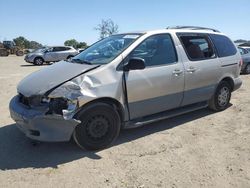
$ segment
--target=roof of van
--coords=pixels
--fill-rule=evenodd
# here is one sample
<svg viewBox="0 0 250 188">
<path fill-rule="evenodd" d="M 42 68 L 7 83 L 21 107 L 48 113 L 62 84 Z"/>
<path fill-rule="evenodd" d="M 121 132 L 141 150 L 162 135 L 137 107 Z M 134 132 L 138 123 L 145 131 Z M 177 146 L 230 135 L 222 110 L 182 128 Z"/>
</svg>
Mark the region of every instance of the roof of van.
<svg viewBox="0 0 250 188">
<path fill-rule="evenodd" d="M 215 34 L 220 34 L 224 35 L 221 32 L 215 29 L 211 28 L 200 27 L 190 26 L 179 26 L 175 27 L 168 27 L 165 29 L 152 30 L 144 31 L 137 31 L 133 32 L 123 33 L 121 34 L 144 34 L 149 33 L 147 34 L 162 33 L 171 32 L 175 33 L 179 32 L 196 33 L 208 33 L 212 34 L 217 33 Z"/>
<path fill-rule="evenodd" d="M 140 35 L 145 34 L 152 34 L 169 33 L 167 32 L 172 33 L 179 33 L 177 32 L 182 33 L 182 32 L 185 33 L 207 33 L 212 34 L 225 35 L 217 30 L 212 29 L 208 28 L 201 29 L 195 28 L 167 28 L 165 29 L 152 30 L 144 31 L 136 31 L 132 32 L 120 33 L 121 34 L 133 35 L 138 34 Z"/>
</svg>

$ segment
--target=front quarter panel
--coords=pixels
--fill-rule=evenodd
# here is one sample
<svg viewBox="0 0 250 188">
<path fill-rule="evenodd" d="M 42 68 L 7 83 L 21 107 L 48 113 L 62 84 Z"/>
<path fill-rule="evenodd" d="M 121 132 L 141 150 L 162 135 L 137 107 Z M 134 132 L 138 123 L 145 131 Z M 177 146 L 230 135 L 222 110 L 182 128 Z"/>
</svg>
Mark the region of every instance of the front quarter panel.
<svg viewBox="0 0 250 188">
<path fill-rule="evenodd" d="M 104 98 L 109 98 L 117 101 L 125 108 L 124 102 L 123 87 L 123 80 L 122 76 L 123 72 L 121 71 L 116 71 L 116 66 L 113 64 L 107 64 L 85 74 L 81 75 L 56 89 L 49 94 L 48 98 L 54 98 L 63 97 L 72 100 L 78 100 L 79 110 L 86 104 L 94 100 Z M 114 60 L 117 61 L 122 62 L 122 56 L 120 56 Z M 73 85 L 79 89 L 72 89 L 72 85 Z"/>
</svg>

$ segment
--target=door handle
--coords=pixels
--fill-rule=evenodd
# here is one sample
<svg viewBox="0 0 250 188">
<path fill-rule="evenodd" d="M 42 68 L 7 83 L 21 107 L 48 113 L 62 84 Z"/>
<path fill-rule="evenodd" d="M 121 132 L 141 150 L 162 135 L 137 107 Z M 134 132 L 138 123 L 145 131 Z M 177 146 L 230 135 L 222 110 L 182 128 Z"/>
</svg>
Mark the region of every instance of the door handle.
<svg viewBox="0 0 250 188">
<path fill-rule="evenodd" d="M 191 67 L 188 68 L 187 71 L 188 72 L 192 73 L 196 71 L 197 69 L 191 66 Z"/>
<path fill-rule="evenodd" d="M 183 73 L 183 71 L 178 69 L 175 69 L 173 72 L 174 75 L 177 76 L 178 76 Z"/>
</svg>

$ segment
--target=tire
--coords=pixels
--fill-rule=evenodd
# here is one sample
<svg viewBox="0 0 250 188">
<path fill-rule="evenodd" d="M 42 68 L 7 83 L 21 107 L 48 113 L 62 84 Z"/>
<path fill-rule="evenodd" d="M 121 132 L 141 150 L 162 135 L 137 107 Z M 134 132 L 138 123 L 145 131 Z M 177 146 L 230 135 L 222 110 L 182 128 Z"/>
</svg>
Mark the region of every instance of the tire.
<svg viewBox="0 0 250 188">
<path fill-rule="evenodd" d="M 44 61 L 43 58 L 39 57 L 36 57 L 34 60 L 34 65 L 40 65 L 38 66 L 43 65 Z"/>
<path fill-rule="evenodd" d="M 245 71 L 243 71 L 247 74 L 250 74 L 250 63 L 248 63 L 245 68 Z"/>
<path fill-rule="evenodd" d="M 0 56 L 6 57 L 9 56 L 9 52 L 8 51 L 4 49 L 0 49 Z"/>
<path fill-rule="evenodd" d="M 23 56 L 24 54 L 25 53 L 21 50 L 17 50 L 19 51 L 16 51 L 16 56 Z"/>
<path fill-rule="evenodd" d="M 81 123 L 76 127 L 74 132 L 73 137 L 77 145 L 88 150 L 99 150 L 108 147 L 118 136 L 120 132 L 121 124 L 121 120 L 119 115 L 117 111 L 110 105 L 103 103 L 97 103 L 87 107 L 77 115 L 77 119 L 81 120 Z"/>
<path fill-rule="evenodd" d="M 232 89 L 229 83 L 225 81 L 222 81 L 218 86 L 212 98 L 210 99 L 209 104 L 209 108 L 215 111 L 221 111 L 225 110 L 228 106 L 231 98 L 231 95 Z"/>
<path fill-rule="evenodd" d="M 67 58 L 67 60 L 69 60 L 75 56 L 69 55 Z"/>
</svg>

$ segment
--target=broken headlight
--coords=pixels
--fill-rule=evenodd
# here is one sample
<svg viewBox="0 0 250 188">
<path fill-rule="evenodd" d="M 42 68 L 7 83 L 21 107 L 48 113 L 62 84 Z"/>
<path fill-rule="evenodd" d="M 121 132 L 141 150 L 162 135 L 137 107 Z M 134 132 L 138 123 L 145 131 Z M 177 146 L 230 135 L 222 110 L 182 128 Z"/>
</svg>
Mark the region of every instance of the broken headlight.
<svg viewBox="0 0 250 188">
<path fill-rule="evenodd" d="M 68 119 L 72 118 L 75 112 L 75 111 L 78 107 L 79 106 L 77 101 L 72 101 L 68 99 L 62 98 L 52 98 L 54 99 L 50 99 L 49 106 L 49 112 L 48 110 L 47 114 L 53 114 L 64 115 L 62 116 L 66 119 Z"/>
<path fill-rule="evenodd" d="M 52 114 L 56 114 L 63 115 L 63 110 L 68 108 L 68 101 L 66 99 L 62 98 L 54 98 L 56 99 L 51 99 L 49 103 L 49 113 Z"/>
</svg>

